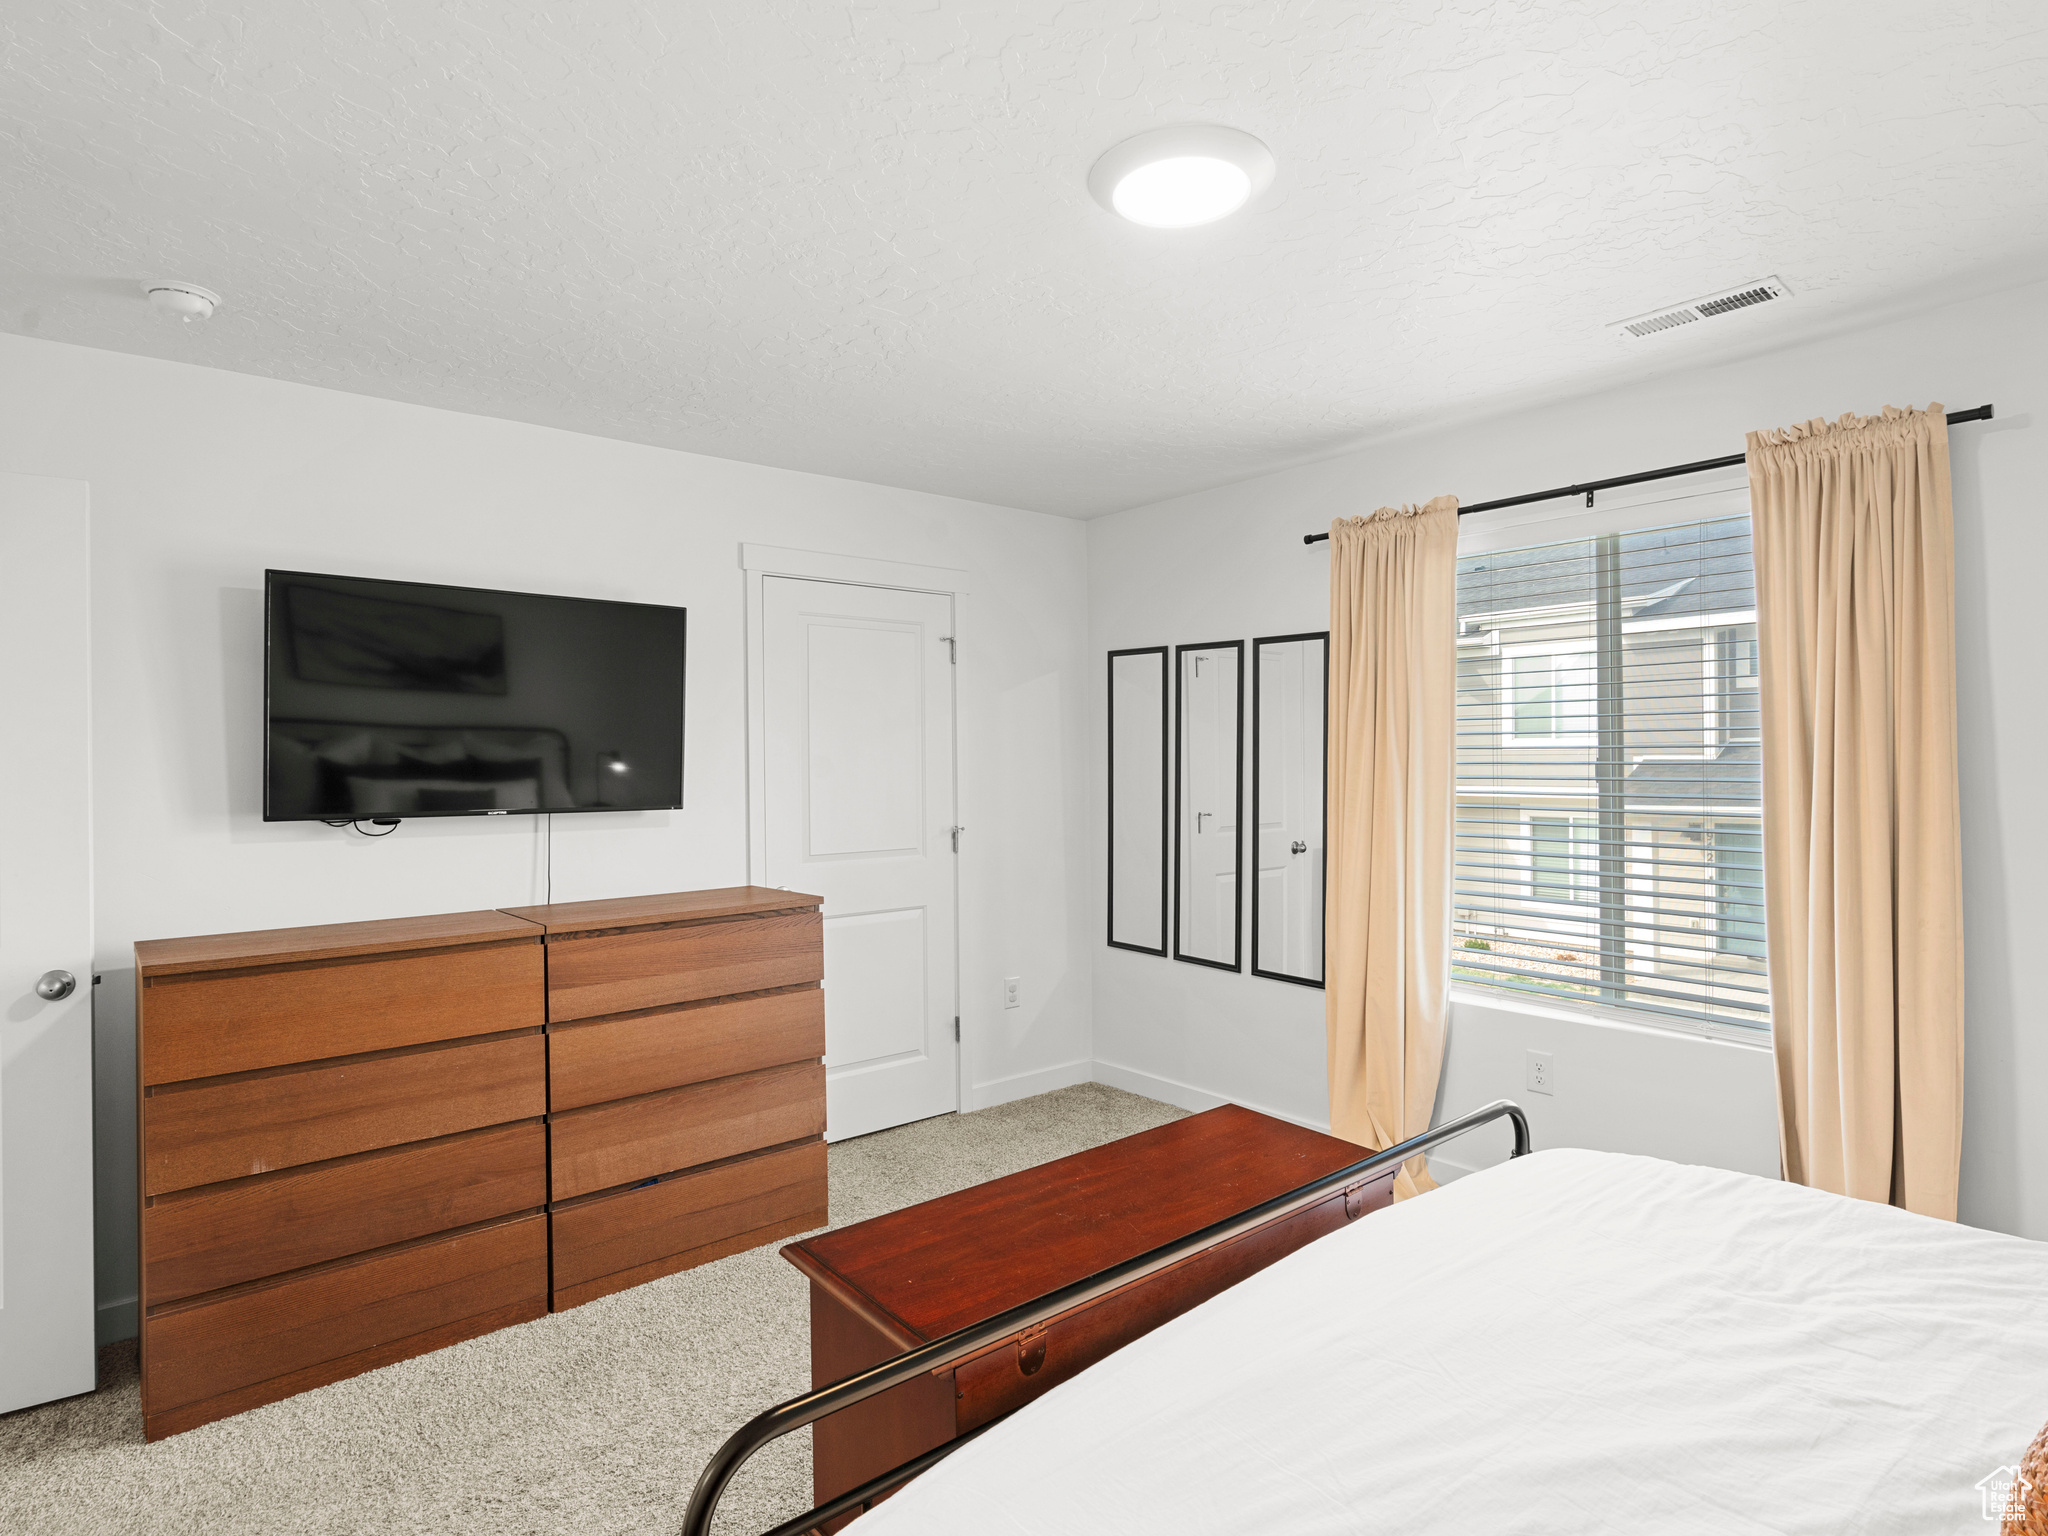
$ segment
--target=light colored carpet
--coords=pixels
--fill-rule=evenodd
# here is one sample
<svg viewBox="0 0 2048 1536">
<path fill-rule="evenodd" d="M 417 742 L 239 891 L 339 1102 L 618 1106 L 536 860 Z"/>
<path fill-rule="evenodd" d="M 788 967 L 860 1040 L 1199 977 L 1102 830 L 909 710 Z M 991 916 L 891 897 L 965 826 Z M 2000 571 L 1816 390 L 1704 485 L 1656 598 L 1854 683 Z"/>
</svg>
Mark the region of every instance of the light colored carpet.
<svg viewBox="0 0 2048 1536">
<path fill-rule="evenodd" d="M 102 1350 L 101 1391 L 0 1418 L 0 1530 L 15 1535 L 283 1536 L 287 1533 L 671 1533 L 700 1470 L 717 1443 L 756 1411 L 808 1388 L 808 1288 L 772 1245 L 147 1445 L 142 1439 L 133 1341 Z M 836 1226 L 870 1217 L 1180 1118 L 1180 1109 L 1091 1083 L 969 1114 L 944 1116 L 831 1147 L 831 1207 Z M 744 1469 L 722 1505 L 719 1532 L 748 1536 L 809 1507 L 809 1432 L 788 1437 Z"/>
</svg>

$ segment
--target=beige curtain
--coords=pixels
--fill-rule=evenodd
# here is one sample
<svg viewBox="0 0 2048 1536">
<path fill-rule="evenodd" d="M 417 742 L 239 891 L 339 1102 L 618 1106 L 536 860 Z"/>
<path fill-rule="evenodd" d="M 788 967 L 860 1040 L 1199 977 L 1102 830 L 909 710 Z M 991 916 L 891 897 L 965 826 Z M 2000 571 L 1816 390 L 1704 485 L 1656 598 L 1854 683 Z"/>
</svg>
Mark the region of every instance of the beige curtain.
<svg viewBox="0 0 2048 1536">
<path fill-rule="evenodd" d="M 1946 422 L 1940 404 L 1924 412 L 1887 409 L 1881 417 L 1816 421 L 1748 436 L 1760 647 L 1767 924 L 1784 1176 L 1793 1181 L 1953 1220 L 1956 1210 L 1963 1079 L 1963 974 L 1955 709 L 1952 516 Z"/>
<path fill-rule="evenodd" d="M 1456 498 L 1439 497 L 1420 508 L 1382 508 L 1368 517 L 1337 520 L 1330 527 L 1331 576 L 1326 934 L 1326 1008 L 1332 1129 L 1338 1137 L 1381 1149 L 1428 1128 L 1438 1085 L 1446 1020 L 1454 762 Z M 1423 1159 L 1416 1158 L 1396 1178 L 1397 1199 L 1433 1188 Z"/>
</svg>

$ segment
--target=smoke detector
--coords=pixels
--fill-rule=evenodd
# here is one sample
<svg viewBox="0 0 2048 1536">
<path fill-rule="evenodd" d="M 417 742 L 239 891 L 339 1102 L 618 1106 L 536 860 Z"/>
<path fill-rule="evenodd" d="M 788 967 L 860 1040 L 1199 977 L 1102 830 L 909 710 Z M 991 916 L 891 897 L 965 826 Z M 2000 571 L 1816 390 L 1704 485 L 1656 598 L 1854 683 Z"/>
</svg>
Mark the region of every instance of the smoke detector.
<svg viewBox="0 0 2048 1536">
<path fill-rule="evenodd" d="M 153 282 L 144 285 L 144 290 L 152 306 L 161 312 L 179 317 L 187 322 L 209 318 L 220 303 L 219 296 L 210 290 L 193 284 L 178 282 Z"/>
<path fill-rule="evenodd" d="M 1624 337 L 1640 339 L 1768 302 L 1790 298 L 1790 290 L 1779 278 L 1772 276 L 1678 305 L 1610 324 L 1608 329 Z"/>
</svg>

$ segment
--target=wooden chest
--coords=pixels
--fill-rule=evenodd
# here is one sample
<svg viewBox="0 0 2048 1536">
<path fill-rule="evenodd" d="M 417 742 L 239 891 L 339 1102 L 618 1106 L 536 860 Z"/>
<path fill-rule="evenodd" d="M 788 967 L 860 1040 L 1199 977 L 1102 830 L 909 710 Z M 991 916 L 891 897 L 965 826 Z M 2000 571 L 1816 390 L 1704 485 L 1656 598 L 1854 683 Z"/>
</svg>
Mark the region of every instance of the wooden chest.
<svg viewBox="0 0 2048 1536">
<path fill-rule="evenodd" d="M 559 1310 L 826 1223 L 822 898 L 759 887 L 738 888 L 506 909 L 545 931 L 552 1308 Z"/>
<path fill-rule="evenodd" d="M 1223 1220 L 1368 1156 L 1369 1150 L 1235 1106 L 1225 1106 L 1070 1157 L 785 1247 L 782 1255 L 811 1279 L 813 1385 L 827 1384 Z M 917 1379 L 820 1422 L 813 1429 L 815 1499 L 820 1503 L 1031 1400 L 1127 1343 L 1314 1239 L 1392 1200 L 1391 1172 L 1070 1312 L 938 1374 Z"/>
</svg>

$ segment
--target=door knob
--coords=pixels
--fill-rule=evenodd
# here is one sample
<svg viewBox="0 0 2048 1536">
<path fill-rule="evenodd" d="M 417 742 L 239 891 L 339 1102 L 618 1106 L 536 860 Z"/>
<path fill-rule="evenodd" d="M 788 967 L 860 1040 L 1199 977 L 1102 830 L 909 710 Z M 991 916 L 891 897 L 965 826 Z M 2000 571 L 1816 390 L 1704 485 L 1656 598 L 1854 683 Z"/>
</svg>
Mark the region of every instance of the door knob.
<svg viewBox="0 0 2048 1536">
<path fill-rule="evenodd" d="M 35 989 L 39 997 L 53 1001 L 68 997 L 76 988 L 76 978 L 70 971 L 57 969 L 45 972 L 37 981 Z"/>
<path fill-rule="evenodd" d="M 1291 843 L 1291 853 L 1298 855 L 1306 852 L 1308 847 L 1305 841 L 1296 840 Z"/>
</svg>

